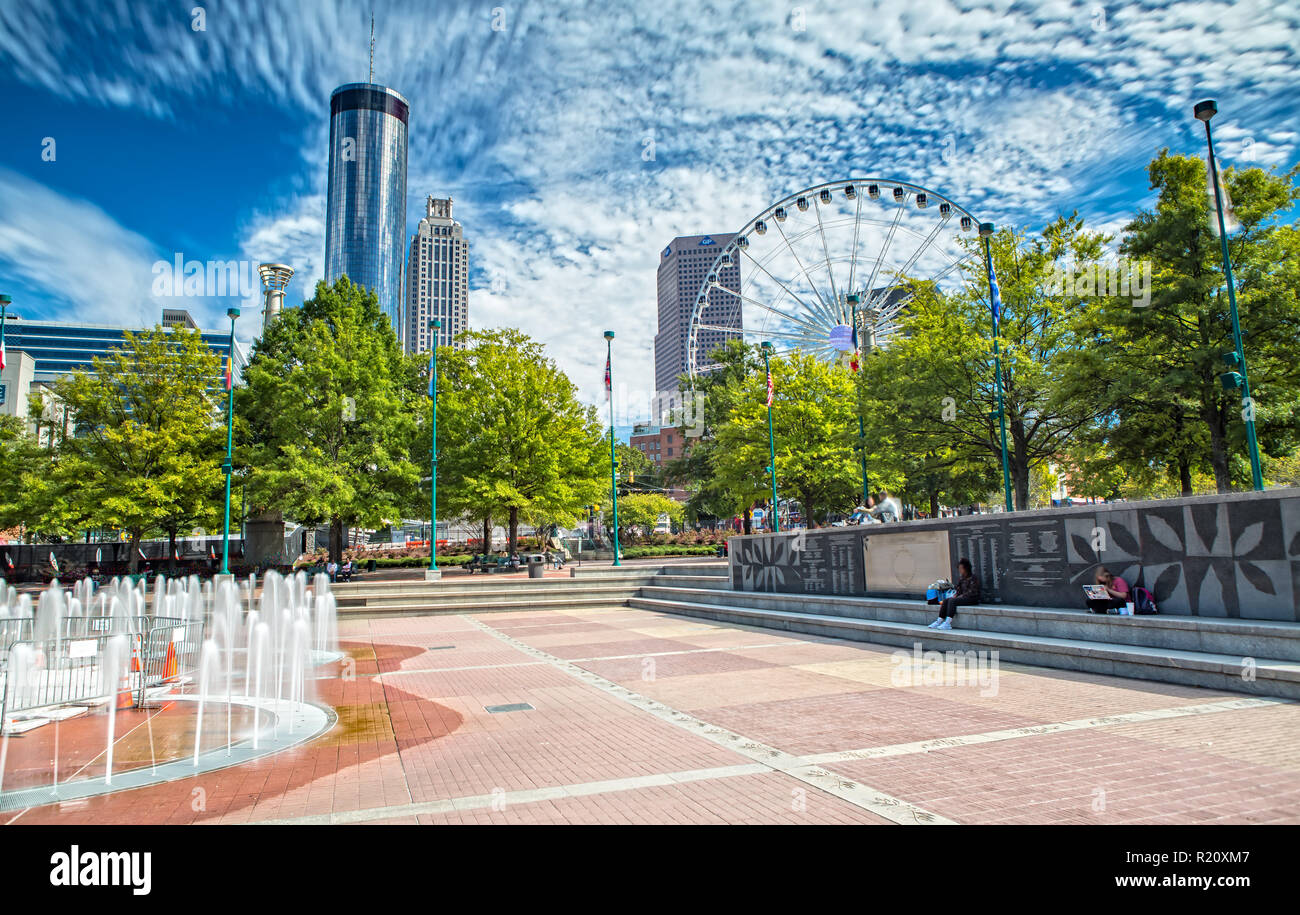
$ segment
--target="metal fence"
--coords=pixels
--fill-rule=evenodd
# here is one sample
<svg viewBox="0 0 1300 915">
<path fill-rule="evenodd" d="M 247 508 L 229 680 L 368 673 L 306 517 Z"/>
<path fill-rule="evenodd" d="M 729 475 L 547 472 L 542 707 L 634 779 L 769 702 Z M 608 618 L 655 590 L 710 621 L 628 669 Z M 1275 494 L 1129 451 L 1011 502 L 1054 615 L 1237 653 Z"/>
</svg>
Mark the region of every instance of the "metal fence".
<svg viewBox="0 0 1300 915">
<path fill-rule="evenodd" d="M 140 669 L 135 702 L 137 707 L 143 707 L 147 698 L 147 691 L 169 684 L 181 683 L 198 669 L 203 638 L 203 625 L 198 621 L 162 620 L 141 636 L 138 657 Z"/>
<path fill-rule="evenodd" d="M 106 698 L 142 706 L 150 689 L 187 680 L 197 666 L 202 639 L 201 622 L 151 617 L 90 618 L 66 619 L 62 636 L 53 639 L 9 638 L 12 633 L 29 633 L 30 620 L 6 620 L 13 625 L 5 633 L 5 661 L 0 689 L 0 725 L 11 715 L 70 704 L 95 702 Z M 116 672 L 110 670 L 110 647 L 117 638 Z"/>
</svg>

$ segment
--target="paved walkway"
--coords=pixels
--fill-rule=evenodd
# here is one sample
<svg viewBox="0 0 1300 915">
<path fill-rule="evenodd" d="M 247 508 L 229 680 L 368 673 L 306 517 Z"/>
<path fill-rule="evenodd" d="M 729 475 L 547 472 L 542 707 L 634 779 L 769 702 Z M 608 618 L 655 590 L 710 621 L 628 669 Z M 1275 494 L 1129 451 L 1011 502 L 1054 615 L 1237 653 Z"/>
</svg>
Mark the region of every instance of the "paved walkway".
<svg viewBox="0 0 1300 915">
<path fill-rule="evenodd" d="M 1101 676 L 967 661 L 629 610 L 571 610 L 340 622 L 340 637 L 351 658 L 336 676 L 318 682 L 321 697 L 339 711 L 334 731 L 304 747 L 265 761 L 147 789 L 5 815 L 12 822 L 260 823 L 1300 823 L 1300 704 Z"/>
</svg>

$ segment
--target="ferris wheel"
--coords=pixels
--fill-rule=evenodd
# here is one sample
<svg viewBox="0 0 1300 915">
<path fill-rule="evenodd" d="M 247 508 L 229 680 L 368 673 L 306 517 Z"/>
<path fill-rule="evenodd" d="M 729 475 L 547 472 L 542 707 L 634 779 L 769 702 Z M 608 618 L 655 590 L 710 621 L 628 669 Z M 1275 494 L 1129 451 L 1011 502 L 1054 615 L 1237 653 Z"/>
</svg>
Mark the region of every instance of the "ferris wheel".
<svg viewBox="0 0 1300 915">
<path fill-rule="evenodd" d="M 855 347 L 862 352 L 887 345 L 899 332 L 901 317 L 911 299 L 913 281 L 929 282 L 944 293 L 981 281 L 983 267 L 975 246 L 964 243 L 962 236 L 974 237 L 978 221 L 975 216 L 951 200 L 917 185 L 890 179 L 852 178 L 812 186 L 775 202 L 745 224 L 724 246 L 703 279 L 692 310 L 687 347 L 687 372 L 692 379 L 715 368 L 710 356 L 715 347 L 731 339 L 772 343 L 777 352 L 801 351 L 830 362 L 846 360 Z"/>
</svg>

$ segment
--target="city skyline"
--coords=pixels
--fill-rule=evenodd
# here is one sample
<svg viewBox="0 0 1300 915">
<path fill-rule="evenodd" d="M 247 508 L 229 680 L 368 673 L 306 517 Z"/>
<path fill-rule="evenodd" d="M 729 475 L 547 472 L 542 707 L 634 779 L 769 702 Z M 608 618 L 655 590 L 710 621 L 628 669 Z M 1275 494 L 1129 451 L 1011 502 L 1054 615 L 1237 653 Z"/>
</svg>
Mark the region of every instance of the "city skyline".
<svg viewBox="0 0 1300 915">
<path fill-rule="evenodd" d="M 1151 197 L 1144 168 L 1160 147 L 1199 156 L 1205 140 L 1189 106 L 1203 96 L 1221 101 L 1216 127 L 1224 164 L 1290 167 L 1296 162 L 1300 26 L 1293 12 L 1265 4 L 1206 3 L 1193 16 L 1170 3 L 1135 7 L 976 7 L 931 0 L 906 9 L 827 3 L 793 12 L 786 5 L 736 5 L 702 17 L 693 6 L 671 3 L 648 10 L 585 10 L 575 31 L 572 9 L 472 7 L 432 14 L 426 5 L 394 2 L 376 10 L 374 82 L 398 87 L 412 104 L 408 187 L 448 192 L 475 213 L 475 267 L 467 276 L 478 328 L 515 325 L 545 342 L 589 402 L 602 401 L 599 330 L 614 329 L 616 378 L 639 391 L 654 389 L 655 267 L 665 239 L 700 231 L 733 231 L 775 199 L 818 181 L 867 175 L 908 179 L 943 192 L 987 220 L 1035 231 L 1058 213 L 1078 210 L 1091 224 L 1115 233 Z M 275 0 L 233 5 L 198 25 L 188 11 L 149 2 L 84 21 L 73 3 L 53 2 L 0 13 L 0 77 L 13 134 L 0 159 L 0 276 L 23 317 L 101 323 L 153 322 L 162 306 L 189 306 L 205 326 L 217 326 L 230 298 L 151 296 L 151 265 L 185 251 L 186 258 L 284 262 L 296 271 L 285 303 L 298 304 L 324 274 L 329 94 L 367 74 L 369 4 L 312 5 Z M 415 232 L 423 195 L 408 196 L 404 239 Z M 240 336 L 256 336 L 255 317 L 241 324 Z M 261 296 L 253 290 L 245 314 L 257 311 Z"/>
</svg>

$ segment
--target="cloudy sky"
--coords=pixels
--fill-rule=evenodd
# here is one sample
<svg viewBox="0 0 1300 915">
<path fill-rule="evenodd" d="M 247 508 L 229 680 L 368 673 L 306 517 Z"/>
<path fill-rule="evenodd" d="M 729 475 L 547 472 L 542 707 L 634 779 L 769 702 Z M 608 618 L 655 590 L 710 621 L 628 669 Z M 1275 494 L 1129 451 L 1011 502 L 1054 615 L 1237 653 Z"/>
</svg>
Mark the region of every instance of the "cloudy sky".
<svg viewBox="0 0 1300 915">
<path fill-rule="evenodd" d="M 656 269 L 661 248 L 675 235 L 733 232 L 775 199 L 820 182 L 860 176 L 895 178 L 938 189 L 984 219 L 1035 230 L 1058 213 L 1078 210 L 1097 226 L 1115 229 L 1150 198 L 1143 167 L 1160 147 L 1203 153 L 1204 134 L 1190 107 L 1203 96 L 1220 100 L 1216 136 L 1226 163 L 1292 166 L 1300 150 L 1300 3 L 1295 0 L 1100 3 L 927 0 L 874 4 L 858 0 L 635 2 L 223 0 L 0 0 L 0 94 L 6 138 L 0 146 L 0 284 L 25 318 L 71 318 L 114 324 L 155 322 L 164 304 L 191 308 L 204 326 L 220 326 L 228 300 L 153 297 L 154 263 L 161 259 L 284 261 L 297 269 L 289 302 L 300 301 L 322 275 L 329 93 L 335 86 L 367 78 L 370 10 L 376 15 L 375 78 L 411 100 L 408 220 L 413 231 L 427 194 L 451 195 L 471 243 L 470 311 L 473 327 L 517 326 L 545 341 L 589 401 L 600 397 L 605 328 L 618 332 L 618 380 L 652 389 Z"/>
</svg>

